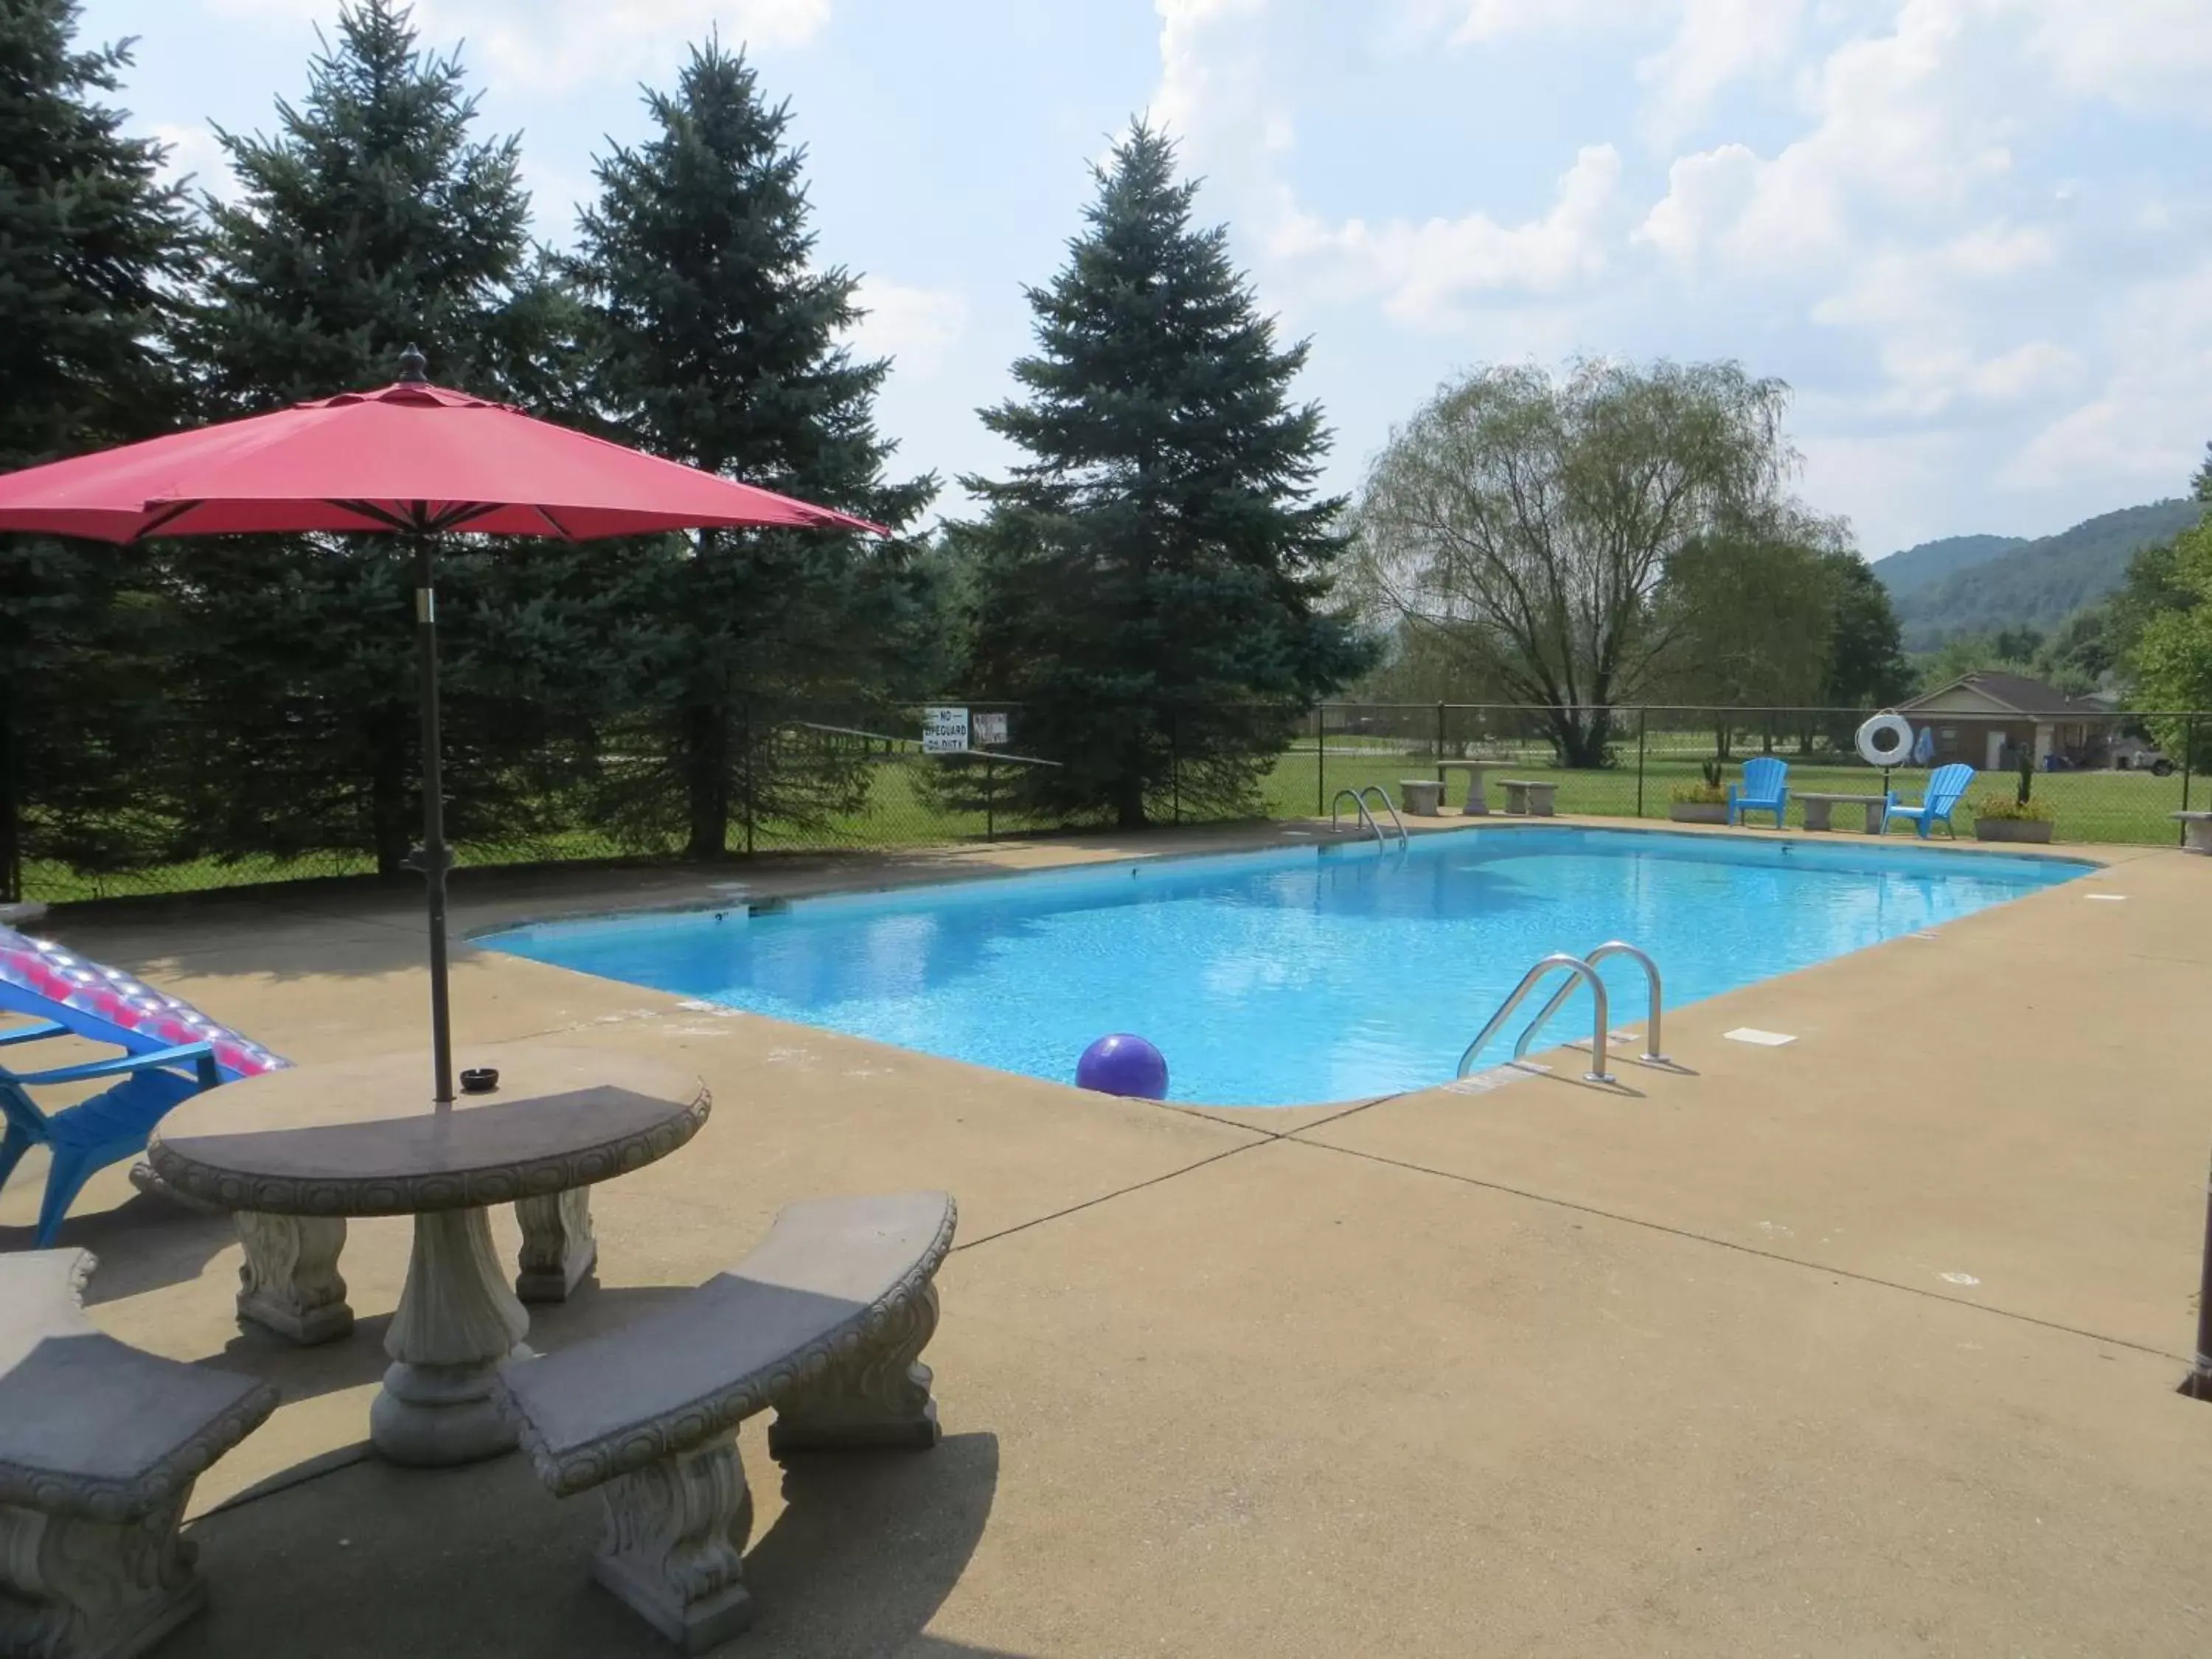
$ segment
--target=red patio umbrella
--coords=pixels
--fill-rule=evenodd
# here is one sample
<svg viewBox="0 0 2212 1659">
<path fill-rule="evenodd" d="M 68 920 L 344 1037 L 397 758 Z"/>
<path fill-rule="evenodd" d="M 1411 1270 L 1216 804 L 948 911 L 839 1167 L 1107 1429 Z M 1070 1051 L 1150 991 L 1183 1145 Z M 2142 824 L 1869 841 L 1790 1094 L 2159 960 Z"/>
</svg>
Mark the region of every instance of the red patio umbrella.
<svg viewBox="0 0 2212 1659">
<path fill-rule="evenodd" d="M 421 352 L 409 349 L 398 382 L 0 476 L 0 532 L 40 532 L 127 544 L 151 536 L 317 532 L 401 532 L 414 544 L 424 763 L 424 872 L 428 887 L 435 1101 L 453 1100 L 450 1013 L 447 977 L 446 876 L 451 857 L 443 838 L 434 593 L 436 532 L 453 531 L 579 540 L 706 527 L 770 526 L 824 528 L 888 534 L 882 526 L 538 420 L 512 407 L 428 384 Z"/>
</svg>

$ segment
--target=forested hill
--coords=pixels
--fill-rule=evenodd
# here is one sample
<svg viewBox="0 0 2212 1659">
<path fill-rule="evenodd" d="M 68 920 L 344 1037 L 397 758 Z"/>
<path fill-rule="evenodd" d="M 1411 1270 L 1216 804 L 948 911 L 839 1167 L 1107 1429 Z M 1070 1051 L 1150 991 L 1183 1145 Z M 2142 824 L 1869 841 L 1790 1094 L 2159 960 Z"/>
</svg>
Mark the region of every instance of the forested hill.
<svg viewBox="0 0 2212 1659">
<path fill-rule="evenodd" d="M 2022 623 L 2048 629 L 2075 611 L 2104 597 L 2122 584 L 2131 556 L 2143 546 L 2162 542 L 2194 526 L 2207 510 L 2203 501 L 2170 500 L 2102 514 L 2051 536 L 2000 549 L 1992 555 L 1954 554 L 1950 568 L 1930 581 L 1923 575 L 1932 555 L 1940 565 L 1943 550 L 2003 541 L 2010 538 L 1966 537 L 1925 544 L 1875 562 L 1873 568 L 1892 592 L 1908 650 L 1929 649 L 1953 635 L 1987 633 Z M 1907 558 L 1916 561 L 1893 573 L 1892 565 Z"/>
<path fill-rule="evenodd" d="M 1873 564 L 1874 571 L 1894 599 L 1930 586 L 1960 569 L 1990 561 L 2010 550 L 2029 545 L 2031 538 L 1993 535 L 1962 535 L 1928 542 L 1892 554 Z"/>
</svg>

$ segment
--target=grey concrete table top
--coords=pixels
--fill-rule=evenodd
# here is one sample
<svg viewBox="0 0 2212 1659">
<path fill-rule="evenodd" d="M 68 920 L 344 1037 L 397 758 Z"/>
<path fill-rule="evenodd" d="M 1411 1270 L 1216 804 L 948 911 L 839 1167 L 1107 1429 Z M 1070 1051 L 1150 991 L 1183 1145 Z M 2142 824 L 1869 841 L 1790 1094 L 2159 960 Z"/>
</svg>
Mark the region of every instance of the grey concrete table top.
<svg viewBox="0 0 2212 1659">
<path fill-rule="evenodd" d="M 526 1042 L 471 1048 L 458 1057 L 459 1066 L 495 1066 L 501 1074 L 497 1091 L 433 1109 L 428 1055 L 415 1051 L 263 1073 L 190 1098 L 162 1119 L 149 1146 L 154 1170 L 180 1192 L 234 1211 L 332 1217 L 416 1214 L 484 1206 L 597 1183 L 656 1161 L 687 1144 L 708 1118 L 711 1097 L 698 1076 L 641 1055 Z"/>
</svg>

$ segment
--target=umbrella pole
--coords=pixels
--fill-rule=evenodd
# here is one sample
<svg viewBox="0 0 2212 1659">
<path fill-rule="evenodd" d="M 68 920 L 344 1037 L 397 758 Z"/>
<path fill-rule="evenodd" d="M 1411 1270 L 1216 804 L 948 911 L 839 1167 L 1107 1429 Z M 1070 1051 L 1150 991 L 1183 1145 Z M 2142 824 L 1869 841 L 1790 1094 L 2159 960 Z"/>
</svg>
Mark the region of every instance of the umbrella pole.
<svg viewBox="0 0 2212 1659">
<path fill-rule="evenodd" d="M 418 532 L 413 538 L 416 568 L 416 605 L 422 729 L 424 822 L 422 865 L 427 890 L 435 1104 L 447 1107 L 454 1099 L 450 1006 L 447 978 L 447 874 L 449 860 L 443 827 L 438 661 L 434 592 L 434 543 L 430 536 Z"/>
</svg>

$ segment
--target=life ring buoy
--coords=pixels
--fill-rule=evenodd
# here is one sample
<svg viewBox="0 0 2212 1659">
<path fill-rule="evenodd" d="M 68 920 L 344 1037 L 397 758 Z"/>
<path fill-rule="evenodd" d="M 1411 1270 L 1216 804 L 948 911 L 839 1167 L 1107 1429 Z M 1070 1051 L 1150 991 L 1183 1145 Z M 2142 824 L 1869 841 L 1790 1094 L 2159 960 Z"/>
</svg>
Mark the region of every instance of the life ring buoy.
<svg viewBox="0 0 2212 1659">
<path fill-rule="evenodd" d="M 1869 766 L 1887 769 L 1905 763 L 1911 754 L 1915 733 L 1906 720 L 1892 711 L 1883 711 L 1863 722 L 1856 733 L 1856 746 L 1862 759 Z"/>
</svg>

